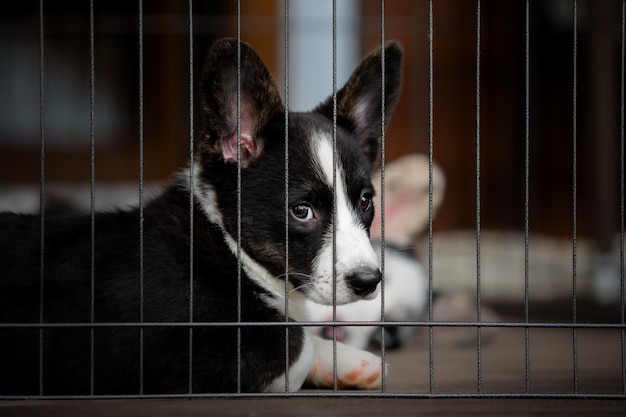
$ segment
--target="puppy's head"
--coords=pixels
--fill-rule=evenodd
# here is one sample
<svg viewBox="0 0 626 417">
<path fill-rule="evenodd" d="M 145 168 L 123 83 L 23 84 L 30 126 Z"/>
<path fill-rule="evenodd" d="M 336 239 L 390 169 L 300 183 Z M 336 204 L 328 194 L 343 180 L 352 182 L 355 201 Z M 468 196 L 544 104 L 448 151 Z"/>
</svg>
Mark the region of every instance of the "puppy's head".
<svg viewBox="0 0 626 417">
<path fill-rule="evenodd" d="M 354 72 L 345 86 L 337 92 L 336 113 L 336 130 L 333 125 L 334 104 L 331 96 L 311 112 L 290 113 L 287 120 L 278 90 L 267 68 L 249 46 L 232 39 L 224 39 L 214 44 L 209 53 L 202 77 L 202 107 L 205 125 L 199 147 L 196 192 L 210 220 L 223 228 L 228 242 L 240 239 L 244 266 L 249 276 L 287 277 L 294 288 L 318 303 L 329 304 L 334 301 L 340 304 L 375 296 L 381 278 L 377 257 L 369 242 L 369 230 L 374 214 L 371 169 L 377 164 L 382 126 L 381 117 L 383 99 L 385 104 L 385 121 L 389 120 L 400 91 L 401 51 L 397 43 L 389 43 L 385 49 L 385 87 L 382 95 L 382 51 L 378 50 L 369 55 Z M 263 286 L 273 285 L 278 291 L 285 291 L 279 280 L 261 279 Z M 238 188 L 240 192 L 241 216 L 238 220 Z"/>
</svg>

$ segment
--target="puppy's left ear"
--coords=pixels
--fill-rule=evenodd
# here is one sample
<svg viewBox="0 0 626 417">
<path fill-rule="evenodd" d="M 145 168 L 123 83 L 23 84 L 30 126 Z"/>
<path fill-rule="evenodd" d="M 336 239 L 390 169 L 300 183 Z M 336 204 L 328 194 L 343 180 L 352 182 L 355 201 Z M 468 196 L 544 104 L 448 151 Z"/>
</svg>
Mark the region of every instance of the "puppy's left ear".
<svg viewBox="0 0 626 417">
<path fill-rule="evenodd" d="M 382 49 L 378 49 L 367 56 L 355 70 L 344 87 L 337 91 L 337 123 L 352 133 L 363 149 L 365 154 L 373 165 L 377 165 L 379 158 L 380 139 L 382 134 L 382 101 L 383 97 L 382 78 Z M 387 43 L 384 49 L 384 83 L 385 125 L 387 125 L 397 102 L 401 90 L 402 52 L 400 45 L 395 40 Z M 332 95 L 314 110 L 333 120 L 333 100 Z"/>
<path fill-rule="evenodd" d="M 255 160 L 262 152 L 263 142 L 258 138 L 258 134 L 273 116 L 284 112 L 284 107 L 271 74 L 261 59 L 248 44 L 227 38 L 215 42 L 208 53 L 202 75 L 201 86 L 202 109 L 204 121 L 204 129 L 201 142 L 201 146 L 205 151 L 220 155 L 221 159 L 227 163 L 237 163 L 238 138 L 240 138 L 241 148 L 241 162 L 244 167 Z M 240 126 L 240 135 L 238 135 L 238 126 Z"/>
</svg>

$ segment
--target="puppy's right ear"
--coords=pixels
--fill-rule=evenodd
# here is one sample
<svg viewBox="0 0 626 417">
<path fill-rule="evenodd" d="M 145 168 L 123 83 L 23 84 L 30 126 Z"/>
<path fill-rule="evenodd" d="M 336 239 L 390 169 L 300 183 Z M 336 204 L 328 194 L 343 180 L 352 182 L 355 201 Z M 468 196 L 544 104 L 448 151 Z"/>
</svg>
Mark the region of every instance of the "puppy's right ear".
<svg viewBox="0 0 626 417">
<path fill-rule="evenodd" d="M 354 137 L 361 146 L 366 156 L 375 167 L 379 164 L 379 154 L 382 122 L 381 118 L 383 93 L 381 86 L 382 74 L 382 59 L 383 51 L 379 49 L 369 54 L 354 71 L 344 87 L 337 91 L 337 123 L 352 133 Z M 384 101 L 385 105 L 385 126 L 387 125 L 400 94 L 402 69 L 402 50 L 398 42 L 392 41 L 387 43 L 384 49 L 385 77 Z M 329 119 L 333 120 L 333 96 L 329 97 L 314 110 L 324 115 Z"/>
<path fill-rule="evenodd" d="M 221 39 L 213 44 L 207 56 L 202 75 L 201 86 L 202 109 L 204 122 L 204 128 L 201 146 L 204 151 L 219 152 L 226 163 L 237 163 L 238 129 L 238 76 L 239 74 L 241 161 L 244 167 L 256 159 L 262 152 L 263 144 L 256 136 L 274 114 L 284 112 L 284 107 L 272 76 L 260 58 L 247 43 L 240 43 L 240 65 L 238 69 L 238 43 L 236 39 Z"/>
</svg>

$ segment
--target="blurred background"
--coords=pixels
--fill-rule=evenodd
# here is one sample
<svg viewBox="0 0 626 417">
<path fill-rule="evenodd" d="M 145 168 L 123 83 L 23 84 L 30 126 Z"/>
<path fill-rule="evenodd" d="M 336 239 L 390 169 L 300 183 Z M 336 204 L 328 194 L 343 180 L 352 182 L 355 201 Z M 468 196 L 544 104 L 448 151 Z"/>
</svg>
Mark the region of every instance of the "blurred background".
<svg viewBox="0 0 626 417">
<path fill-rule="evenodd" d="M 572 0 L 531 1 L 529 20 L 529 87 L 526 91 L 526 0 L 481 0 L 480 5 L 480 123 L 477 127 L 477 5 L 467 0 L 437 0 L 433 2 L 433 157 L 446 175 L 446 197 L 433 222 L 435 285 L 476 290 L 477 134 L 480 139 L 480 212 L 483 295 L 487 301 L 524 301 L 525 151 L 529 140 L 529 216 L 531 277 L 529 295 L 534 301 L 564 299 L 563 309 L 571 309 L 573 276 L 577 276 L 577 296 L 608 307 L 610 319 L 620 321 L 620 198 L 621 140 L 623 136 L 622 2 L 618 0 L 580 0 L 577 4 L 577 28 L 574 32 Z M 143 1 L 144 175 L 149 188 L 161 184 L 189 162 L 190 117 L 196 138 L 201 129 L 197 87 L 205 52 L 214 39 L 237 34 L 237 1 L 193 1 L 193 43 L 190 81 L 189 3 L 180 1 L 150 0 Z M 84 190 L 75 197 L 88 207 L 91 172 L 89 1 L 44 1 L 43 31 L 45 178 L 47 194 L 66 187 Z M 94 0 L 95 56 L 95 164 L 96 200 L 102 207 L 137 198 L 139 171 L 139 70 L 138 7 L 136 3 Z M 23 0 L 4 4 L 0 16 L 0 196 L 5 208 L 22 205 L 25 210 L 38 210 L 41 171 L 39 1 Z M 390 162 L 406 154 L 429 152 L 429 1 L 386 0 L 384 38 L 401 42 L 405 52 L 403 92 L 387 133 L 386 159 Z M 323 99 L 332 90 L 332 1 L 291 0 L 289 27 L 289 108 L 305 110 Z M 381 8 L 379 0 L 338 0 L 337 5 L 337 81 L 341 86 L 363 55 L 381 43 Z M 283 91 L 285 67 L 285 25 L 283 0 L 241 0 L 241 37 L 262 56 Z M 574 213 L 574 172 L 576 176 L 576 217 Z M 425 249 L 423 235 L 415 246 Z M 572 240 L 576 221 L 576 253 Z M 527 132 L 526 96 L 529 104 Z M 574 38 L 578 46 L 574 62 Z M 574 103 L 574 72 L 577 95 Z"/>
</svg>

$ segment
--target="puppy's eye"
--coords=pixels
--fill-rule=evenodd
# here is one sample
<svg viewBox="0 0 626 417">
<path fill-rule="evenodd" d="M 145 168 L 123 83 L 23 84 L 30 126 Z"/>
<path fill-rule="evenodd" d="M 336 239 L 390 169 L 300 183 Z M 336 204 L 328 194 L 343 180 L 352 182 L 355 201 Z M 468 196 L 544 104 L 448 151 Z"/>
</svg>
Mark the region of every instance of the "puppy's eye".
<svg viewBox="0 0 626 417">
<path fill-rule="evenodd" d="M 372 197 L 373 199 L 373 194 L 370 192 L 364 191 L 361 195 L 359 203 L 359 209 L 362 211 L 369 211 L 373 206 Z"/>
<path fill-rule="evenodd" d="M 290 209 L 291 215 L 298 220 L 303 221 L 308 221 L 313 219 L 314 215 L 313 210 L 309 204 L 301 203 L 294 206 Z"/>
</svg>

